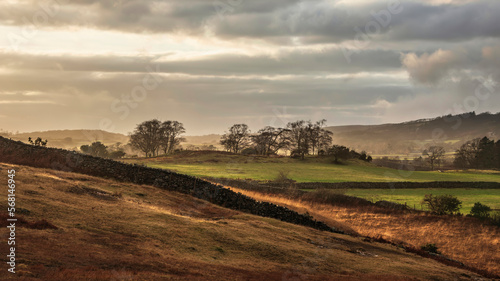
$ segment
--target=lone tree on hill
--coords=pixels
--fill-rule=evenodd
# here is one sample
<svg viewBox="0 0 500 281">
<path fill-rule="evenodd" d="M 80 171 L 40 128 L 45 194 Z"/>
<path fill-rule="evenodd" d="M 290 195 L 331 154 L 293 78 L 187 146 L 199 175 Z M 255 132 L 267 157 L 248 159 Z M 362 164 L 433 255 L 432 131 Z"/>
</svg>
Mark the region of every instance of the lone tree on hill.
<svg viewBox="0 0 500 281">
<path fill-rule="evenodd" d="M 428 160 L 431 166 L 431 170 L 434 170 L 435 163 L 439 165 L 441 161 L 445 154 L 445 151 L 443 147 L 439 146 L 431 146 L 428 150 L 424 150 L 423 153 L 423 155 L 428 157 Z"/>
<path fill-rule="evenodd" d="M 250 137 L 250 131 L 246 124 L 236 124 L 229 128 L 229 132 L 225 133 L 220 140 L 220 144 L 224 146 L 226 150 L 234 153 L 238 153 L 249 145 Z"/>
</svg>

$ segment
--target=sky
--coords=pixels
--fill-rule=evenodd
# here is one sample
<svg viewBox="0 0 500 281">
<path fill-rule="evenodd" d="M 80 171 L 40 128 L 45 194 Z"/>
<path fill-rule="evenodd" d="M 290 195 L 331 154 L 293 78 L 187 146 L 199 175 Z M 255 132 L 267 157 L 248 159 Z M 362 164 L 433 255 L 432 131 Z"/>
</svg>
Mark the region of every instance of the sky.
<svg viewBox="0 0 500 281">
<path fill-rule="evenodd" d="M 294 120 L 327 120 L 328 125 L 393 123 L 472 111 L 500 112 L 500 0 L 422 0 L 418 1 L 338 0 L 182 0 L 116 0 L 112 1 L 82 0 L 7 0 L 0 3 L 0 129 L 24 132 L 63 129 L 100 129 L 120 133 L 130 133 L 138 123 L 155 118 L 183 122 L 188 135 L 222 133 L 235 123 L 247 123 L 253 132 L 266 126 L 282 127 Z"/>
</svg>

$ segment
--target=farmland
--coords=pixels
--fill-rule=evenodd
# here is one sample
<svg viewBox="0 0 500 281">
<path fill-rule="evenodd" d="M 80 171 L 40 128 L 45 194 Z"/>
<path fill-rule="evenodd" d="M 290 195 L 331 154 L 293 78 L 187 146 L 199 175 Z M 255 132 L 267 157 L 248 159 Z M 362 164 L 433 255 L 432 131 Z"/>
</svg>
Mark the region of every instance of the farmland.
<svg viewBox="0 0 500 281">
<path fill-rule="evenodd" d="M 274 180 L 280 171 L 284 171 L 290 179 L 300 182 L 390 182 L 407 181 L 418 182 L 441 181 L 461 181 L 468 182 L 483 181 L 500 182 L 500 173 L 496 171 L 413 171 L 401 171 L 377 166 L 361 161 L 350 161 L 342 165 L 332 164 L 329 158 L 306 158 L 304 161 L 282 157 L 265 157 L 236 155 L 220 152 L 184 152 L 170 156 L 147 159 L 129 159 L 124 162 L 142 164 L 151 167 L 167 169 L 182 173 L 200 177 L 208 177 L 238 179 L 250 179 L 265 182 Z M 345 194 L 363 198 L 373 201 L 386 200 L 404 204 L 419 209 L 426 210 L 420 203 L 425 194 L 451 194 L 456 196 L 463 202 L 461 212 L 467 215 L 475 202 L 480 202 L 489 206 L 494 209 L 500 209 L 500 189 L 480 189 L 468 188 L 450 189 L 446 188 L 428 189 L 391 189 L 389 183 L 386 189 L 348 189 Z"/>
<path fill-rule="evenodd" d="M 17 280 L 261 280 L 294 280 L 298 278 L 310 280 L 467 280 L 481 277 L 462 269 L 447 266 L 433 260 L 406 253 L 391 245 L 372 242 L 363 238 L 331 233 L 248 214 L 217 206 L 184 194 L 159 189 L 151 186 L 120 182 L 79 174 L 0 163 L 0 175 L 5 178 L 7 169 L 16 169 L 16 180 L 22 190 L 18 198 L 22 205 L 19 224 L 24 223 L 18 230 L 22 243 L 15 247 L 21 255 L 17 260 Z M 8 235 L 4 215 L 0 235 Z M 0 280 L 12 280 L 11 276 L 2 273 Z M 7 243 L 1 243 L 0 250 L 7 253 Z M 45 222 L 42 228 L 33 226 L 37 221 Z M 2 189 L 0 195 L 6 197 L 8 189 Z M 1 270 L 6 270 L 5 263 Z"/>
<path fill-rule="evenodd" d="M 364 198 L 374 202 L 382 200 L 391 201 L 407 205 L 412 208 L 427 210 L 426 207 L 420 204 L 425 194 L 441 195 L 446 194 L 452 194 L 462 201 L 462 207 L 460 211 L 464 214 L 468 214 L 475 202 L 480 202 L 490 207 L 495 210 L 500 210 L 500 189 L 465 189 L 459 188 L 453 189 L 441 188 L 419 189 L 386 189 L 351 189 L 346 191 L 347 196 L 348 195 Z"/>
<path fill-rule="evenodd" d="M 470 182 L 479 181 L 500 182 L 500 172 L 496 171 L 405 171 L 376 166 L 372 164 L 355 160 L 348 161 L 342 165 L 335 165 L 330 158 L 308 158 L 304 160 L 292 159 L 284 157 L 270 157 L 235 155 L 219 152 L 183 152 L 172 156 L 147 159 L 128 159 L 123 161 L 130 163 L 142 164 L 151 167 L 167 169 L 182 173 L 200 177 L 218 177 L 234 179 L 251 179 L 261 181 L 274 180 L 280 171 L 288 172 L 288 177 L 298 182 L 386 182 L 401 181 L 424 182 L 433 181 L 461 181 Z"/>
</svg>

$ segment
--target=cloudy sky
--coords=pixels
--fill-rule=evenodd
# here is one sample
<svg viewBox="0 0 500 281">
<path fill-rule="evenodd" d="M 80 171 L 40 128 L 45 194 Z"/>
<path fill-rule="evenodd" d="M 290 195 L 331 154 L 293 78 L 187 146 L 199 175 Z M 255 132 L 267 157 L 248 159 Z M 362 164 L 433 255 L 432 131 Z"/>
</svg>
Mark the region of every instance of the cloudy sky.
<svg viewBox="0 0 500 281">
<path fill-rule="evenodd" d="M 101 129 L 123 133 L 131 132 L 136 124 L 149 119 L 176 120 L 184 123 L 189 135 L 221 133 L 234 123 L 247 123 L 253 131 L 268 125 L 279 126 L 298 119 L 311 120 L 327 119 L 329 125 L 372 124 L 402 121 L 468 111 L 500 111 L 500 0 L 422 0 L 418 1 L 340 0 L 160 0 L 49 0 L 5 0 L 0 5 L 0 129 L 22 132 L 57 129 Z"/>
</svg>

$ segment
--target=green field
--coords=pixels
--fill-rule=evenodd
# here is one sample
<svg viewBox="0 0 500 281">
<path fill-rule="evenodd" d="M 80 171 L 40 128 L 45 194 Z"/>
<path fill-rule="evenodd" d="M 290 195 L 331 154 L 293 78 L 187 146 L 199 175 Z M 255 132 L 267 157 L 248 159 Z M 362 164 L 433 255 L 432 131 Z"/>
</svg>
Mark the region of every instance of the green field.
<svg viewBox="0 0 500 281">
<path fill-rule="evenodd" d="M 330 158 L 308 158 L 300 160 L 283 157 L 272 157 L 246 156 L 215 152 L 184 152 L 173 156 L 144 159 L 127 159 L 123 162 L 140 164 L 152 167 L 172 170 L 181 173 L 201 177 L 213 177 L 237 179 L 249 179 L 261 181 L 274 180 L 280 171 L 288 171 L 288 177 L 298 182 L 383 182 L 406 181 L 417 182 L 440 181 L 483 181 L 500 182 L 500 171 L 428 171 L 410 172 L 381 167 L 361 161 L 350 161 L 341 165 L 333 164 Z M 468 214 L 474 202 L 480 202 L 496 209 L 500 209 L 500 189 L 396 189 L 356 189 L 348 190 L 346 194 L 368 199 L 374 201 L 384 200 L 407 204 L 412 207 L 421 208 L 420 203 L 425 194 L 451 194 L 457 196 L 463 203 L 461 213 Z"/>
<path fill-rule="evenodd" d="M 500 210 L 500 189 L 465 189 L 461 188 L 451 189 L 442 188 L 416 189 L 353 189 L 347 190 L 346 195 L 349 195 L 364 198 L 374 202 L 381 200 L 390 201 L 408 205 L 409 207 L 413 208 L 426 210 L 425 206 L 421 206 L 420 203 L 426 194 L 440 195 L 449 194 L 456 196 L 460 200 L 462 201 L 462 207 L 461 212 L 468 215 L 475 202 L 480 202 L 490 207 L 495 210 Z"/>
<path fill-rule="evenodd" d="M 280 171 L 288 171 L 288 177 L 298 182 L 380 182 L 403 181 L 423 182 L 430 181 L 481 181 L 500 182 L 500 171 L 454 171 L 412 172 L 380 167 L 361 161 L 351 161 L 343 165 L 332 164 L 331 158 L 310 158 L 303 160 L 292 159 L 284 157 L 277 157 L 273 158 L 225 154 L 216 152 L 206 153 L 186 152 L 174 156 L 145 159 L 128 159 L 124 162 L 141 164 L 152 167 L 172 170 L 181 173 L 201 177 L 216 177 L 236 179 L 251 179 L 263 181 L 274 180 Z"/>
</svg>

